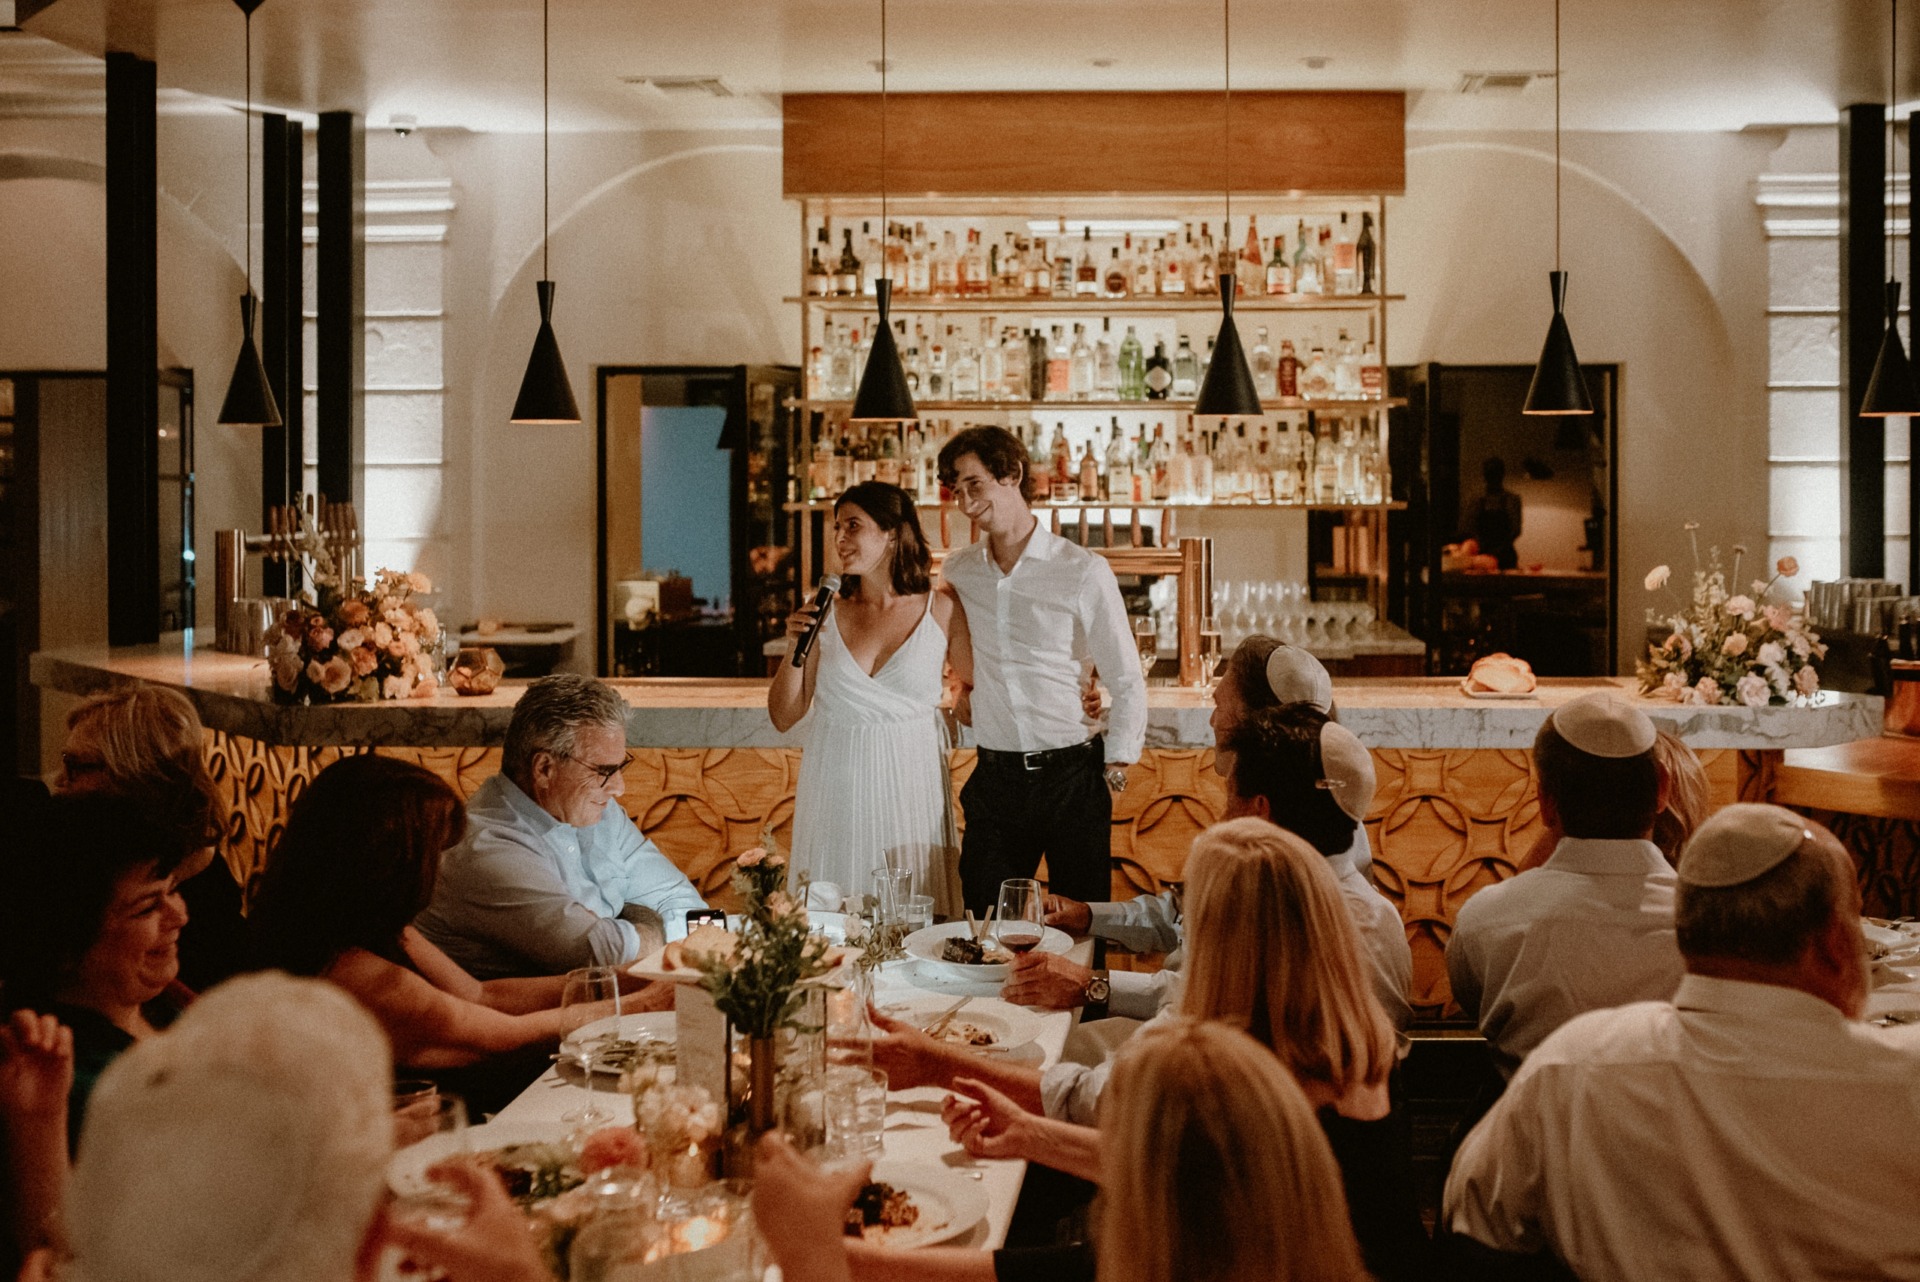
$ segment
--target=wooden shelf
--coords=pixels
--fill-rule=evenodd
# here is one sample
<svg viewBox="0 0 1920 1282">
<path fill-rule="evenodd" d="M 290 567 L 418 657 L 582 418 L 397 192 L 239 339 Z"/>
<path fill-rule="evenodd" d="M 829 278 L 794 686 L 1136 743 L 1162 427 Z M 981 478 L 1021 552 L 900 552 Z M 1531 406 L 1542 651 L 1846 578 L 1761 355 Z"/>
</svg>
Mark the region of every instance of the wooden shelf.
<svg viewBox="0 0 1920 1282">
<path fill-rule="evenodd" d="M 975 411 L 1043 414 L 1080 411 L 1169 415 L 1192 413 L 1192 405 L 1185 401 L 1164 400 L 1118 401 L 973 401 L 915 401 L 916 409 L 922 412 L 953 413 Z M 1383 408 L 1398 408 L 1407 405 L 1405 398 L 1381 398 L 1357 400 L 1305 400 L 1298 397 L 1262 401 L 1263 409 L 1269 412 L 1357 412 Z M 850 410 L 852 402 L 848 400 L 793 399 L 789 407 L 806 410 Z"/>
<path fill-rule="evenodd" d="M 1216 510 L 1227 511 L 1371 512 L 1402 511 L 1408 506 L 1404 501 L 1369 504 L 1225 503 L 1182 503 L 1162 501 L 1137 503 L 1089 502 L 1055 503 L 1048 500 L 1032 504 L 1034 513 L 1085 511 L 1167 511 L 1183 512 Z M 830 512 L 834 505 L 830 500 L 783 503 L 782 510 L 788 512 Z M 937 511 L 943 508 L 959 513 L 957 506 L 950 503 L 915 503 L 920 511 Z"/>
<path fill-rule="evenodd" d="M 1131 297 L 963 297 L 903 295 L 895 292 L 889 306 L 894 314 L 960 313 L 1071 313 L 1103 315 L 1204 313 L 1217 314 L 1221 309 L 1218 295 Z M 1234 313 L 1351 312 L 1370 310 L 1383 303 L 1405 300 L 1402 294 L 1328 296 L 1246 296 L 1235 298 Z M 810 305 L 830 312 L 873 313 L 877 304 L 865 296 L 831 295 L 788 297 L 784 302 Z"/>
</svg>

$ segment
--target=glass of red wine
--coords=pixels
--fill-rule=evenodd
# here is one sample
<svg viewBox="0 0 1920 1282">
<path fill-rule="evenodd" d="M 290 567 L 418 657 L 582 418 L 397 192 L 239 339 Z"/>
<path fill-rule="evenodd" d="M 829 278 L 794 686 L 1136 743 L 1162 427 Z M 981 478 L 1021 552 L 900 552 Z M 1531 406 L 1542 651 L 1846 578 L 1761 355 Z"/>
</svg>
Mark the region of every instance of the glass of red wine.
<svg viewBox="0 0 1920 1282">
<path fill-rule="evenodd" d="M 995 935 L 1000 946 L 1017 955 L 1023 955 L 1038 947 L 1044 934 L 1045 896 L 1041 882 L 1033 879 L 1008 879 L 1001 884 L 996 916 Z"/>
</svg>

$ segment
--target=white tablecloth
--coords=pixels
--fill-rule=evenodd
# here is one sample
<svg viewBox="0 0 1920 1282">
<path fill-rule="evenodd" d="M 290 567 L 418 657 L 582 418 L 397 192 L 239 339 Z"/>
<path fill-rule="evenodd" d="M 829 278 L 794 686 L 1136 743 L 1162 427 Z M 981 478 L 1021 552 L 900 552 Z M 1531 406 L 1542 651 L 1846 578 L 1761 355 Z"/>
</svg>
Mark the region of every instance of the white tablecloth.
<svg viewBox="0 0 1920 1282">
<path fill-rule="evenodd" d="M 885 1156 L 926 1163 L 939 1163 L 978 1178 L 990 1202 L 987 1218 L 953 1244 L 995 1249 L 1004 1243 L 1025 1173 L 1025 1162 L 974 1160 L 948 1138 L 939 1110 L 946 1092 L 931 1087 L 890 1093 L 885 1138 Z M 582 1103 L 587 1090 L 564 1079 L 556 1069 L 550 1069 L 497 1116 L 497 1120 L 517 1122 L 555 1121 Z M 883 967 L 874 991 L 878 1003 L 915 989 L 959 996 L 997 997 L 1000 986 L 957 983 L 934 975 L 924 963 L 908 960 Z M 1042 1030 L 1035 1039 L 1047 1066 L 1058 1061 L 1075 1018 L 1070 1012 L 1043 1013 Z M 630 1106 L 607 1082 L 597 1083 L 594 1092 L 623 1120 L 630 1118 Z M 1071 955 L 1084 964 L 1091 946 L 1083 942 Z"/>
</svg>

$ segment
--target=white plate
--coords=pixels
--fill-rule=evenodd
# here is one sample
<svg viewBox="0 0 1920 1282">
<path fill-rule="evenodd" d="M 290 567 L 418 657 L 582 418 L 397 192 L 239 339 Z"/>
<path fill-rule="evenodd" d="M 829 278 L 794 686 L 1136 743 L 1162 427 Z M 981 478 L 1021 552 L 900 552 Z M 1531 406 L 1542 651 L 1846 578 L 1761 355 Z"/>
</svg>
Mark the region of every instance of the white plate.
<svg viewBox="0 0 1920 1282">
<path fill-rule="evenodd" d="M 674 1011 L 655 1011 L 605 1017 L 585 1025 L 562 1041 L 561 1052 L 566 1056 L 570 1044 L 583 1037 L 594 1038 L 611 1034 L 618 1039 L 631 1041 L 652 1040 L 671 1044 L 677 1039 L 677 1021 Z"/>
<path fill-rule="evenodd" d="M 685 984 L 699 984 L 703 974 L 696 968 L 667 969 L 664 964 L 665 945 L 660 949 L 640 959 L 628 967 L 626 973 L 634 978 Z M 852 953 L 847 953 L 828 971 L 828 976 L 852 963 Z M 830 915 L 824 914 L 810 914 L 810 920 L 818 920 Z M 832 982 L 827 977 L 812 982 Z M 819 933 L 828 935 L 831 943 L 830 931 L 823 930 Z M 844 924 L 841 931 L 844 937 Z"/>
<path fill-rule="evenodd" d="M 866 1236 L 866 1240 L 895 1248 L 914 1249 L 944 1242 L 967 1233 L 989 1213 L 989 1200 L 982 1186 L 941 1165 L 884 1158 L 874 1164 L 871 1180 L 888 1184 L 908 1194 L 919 1209 L 920 1216 L 914 1226 Z"/>
<path fill-rule="evenodd" d="M 556 1121 L 534 1122 L 496 1122 L 467 1128 L 464 1132 L 436 1134 L 395 1152 L 389 1160 L 386 1171 L 388 1186 L 398 1196 L 413 1196 L 429 1190 L 431 1183 L 426 1174 L 427 1170 L 442 1161 L 466 1153 L 480 1153 L 520 1144 L 555 1144 L 564 1146 L 568 1143 L 569 1127 Z"/>
<path fill-rule="evenodd" d="M 1470 698 L 1486 700 L 1512 700 L 1534 698 L 1538 690 L 1516 692 L 1478 691 L 1473 689 L 1463 680 L 1460 686 L 1461 692 Z"/>
<path fill-rule="evenodd" d="M 973 998 L 953 1018 L 953 1023 L 969 1023 L 996 1036 L 995 1047 L 1010 1050 L 1031 1043 L 1044 1029 L 1044 1018 L 1036 1011 L 995 998 Z M 879 1000 L 877 1004 L 883 1013 L 923 1028 L 953 1006 L 956 999 L 940 994 L 916 992 Z M 977 1049 L 955 1042 L 963 1049 Z"/>
<path fill-rule="evenodd" d="M 1861 925 L 1862 933 L 1867 942 L 1876 946 L 1882 952 L 1904 949 L 1920 943 L 1920 941 L 1897 930 L 1863 920 Z"/>
<path fill-rule="evenodd" d="M 930 964 L 940 972 L 958 979 L 974 981 L 995 981 L 1004 979 L 1010 972 L 1010 964 L 968 965 L 943 961 L 940 956 L 940 945 L 949 938 L 968 935 L 971 928 L 967 922 L 959 921 L 930 926 L 914 932 L 903 941 L 903 946 L 910 955 Z M 1055 928 L 1045 926 L 1038 951 L 1065 955 L 1073 946 L 1072 937 Z"/>
</svg>

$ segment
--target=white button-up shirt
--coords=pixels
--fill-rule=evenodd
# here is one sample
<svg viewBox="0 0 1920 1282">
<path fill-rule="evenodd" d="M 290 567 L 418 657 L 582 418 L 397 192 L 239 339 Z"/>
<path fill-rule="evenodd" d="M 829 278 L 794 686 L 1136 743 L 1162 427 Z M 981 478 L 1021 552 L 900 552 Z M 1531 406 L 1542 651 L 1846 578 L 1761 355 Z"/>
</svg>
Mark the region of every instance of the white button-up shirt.
<svg viewBox="0 0 1920 1282">
<path fill-rule="evenodd" d="M 1146 687 L 1125 607 L 1114 575 L 1104 558 L 1056 535 L 1039 524 L 1010 572 L 1003 574 L 992 558 L 985 538 L 948 556 L 942 578 L 955 589 L 964 607 L 972 643 L 975 680 L 971 701 L 975 739 L 985 749 L 1025 752 L 1070 747 L 1088 740 L 1098 728 L 1081 709 L 1081 691 L 1094 667 L 1111 694 L 1105 753 L 1108 762 L 1128 763 L 1140 760 L 1146 729 Z"/>
<path fill-rule="evenodd" d="M 431 904 L 414 922 L 426 937 L 477 978 L 560 974 L 579 966 L 624 964 L 636 960 L 640 938 L 636 927 L 618 915 L 630 903 L 658 912 L 670 940 L 685 936 L 684 911 L 707 906 L 685 875 L 639 831 L 617 802 L 608 803 L 598 823 L 580 829 L 553 817 L 503 774 L 486 781 L 468 802 L 468 829 L 462 841 L 444 853 Z"/>
<path fill-rule="evenodd" d="M 1495 1107 L 1460 1147 L 1447 1183 L 1443 1213 L 1454 1230 L 1500 1250 L 1550 1250 L 1584 1280 L 1681 1279 L 1804 1282 L 1809 1279 L 1920 1278 L 1920 1028 L 1876 1029 L 1850 1021 L 1825 1001 L 1797 989 L 1688 975 L 1671 1000 L 1585 1014 L 1567 1024 L 1533 1051 Z"/>
<path fill-rule="evenodd" d="M 1503 1076 L 1511 1077 L 1523 1058 L 1561 1024 L 1583 1012 L 1671 996 L 1684 970 L 1672 927 L 1676 877 L 1657 847 L 1648 841 L 1567 838 L 1561 840 L 1545 864 L 1475 893 L 1460 909 L 1445 954 L 1453 995 L 1468 1015 L 1476 1019 Z"/>
</svg>

